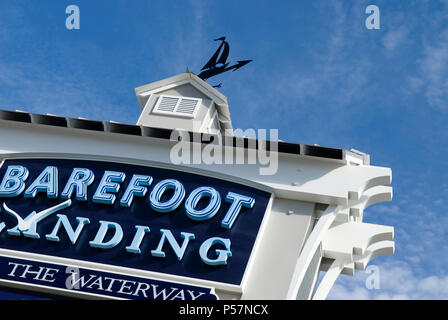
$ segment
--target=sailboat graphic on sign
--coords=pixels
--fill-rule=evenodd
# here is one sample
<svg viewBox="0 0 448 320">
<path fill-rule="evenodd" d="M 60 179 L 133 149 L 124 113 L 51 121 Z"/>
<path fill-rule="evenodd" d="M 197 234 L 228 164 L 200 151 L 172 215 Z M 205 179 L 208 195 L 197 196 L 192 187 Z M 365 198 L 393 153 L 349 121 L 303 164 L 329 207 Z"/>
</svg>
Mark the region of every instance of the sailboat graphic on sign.
<svg viewBox="0 0 448 320">
<path fill-rule="evenodd" d="M 227 60 L 229 55 L 230 48 L 228 43 L 225 36 L 214 40 L 214 41 L 221 41 L 221 43 L 216 51 L 206 64 L 202 68 L 201 73 L 197 76 L 204 80 L 214 76 L 231 70 L 235 71 L 240 68 L 252 61 L 253 60 L 242 60 L 231 66 L 227 66 L 230 64 Z"/>
</svg>

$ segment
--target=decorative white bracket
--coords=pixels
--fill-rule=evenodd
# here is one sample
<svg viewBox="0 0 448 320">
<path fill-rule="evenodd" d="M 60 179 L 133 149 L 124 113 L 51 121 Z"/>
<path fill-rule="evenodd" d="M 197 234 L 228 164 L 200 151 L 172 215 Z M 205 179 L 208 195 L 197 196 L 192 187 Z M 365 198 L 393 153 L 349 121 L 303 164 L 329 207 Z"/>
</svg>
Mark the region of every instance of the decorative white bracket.
<svg viewBox="0 0 448 320">
<path fill-rule="evenodd" d="M 392 188 L 385 186 L 374 186 L 364 191 L 360 197 L 349 197 L 349 207 L 338 212 L 335 219 L 323 238 L 322 243 L 322 258 L 334 259 L 314 294 L 313 300 L 318 300 L 325 299 L 334 283 L 340 273 L 350 274 L 354 275 L 354 269 L 364 270 L 369 262 L 376 257 L 394 253 L 394 227 L 365 223 L 362 222 L 364 209 L 372 204 L 385 201 L 390 201 L 392 198 Z"/>
</svg>

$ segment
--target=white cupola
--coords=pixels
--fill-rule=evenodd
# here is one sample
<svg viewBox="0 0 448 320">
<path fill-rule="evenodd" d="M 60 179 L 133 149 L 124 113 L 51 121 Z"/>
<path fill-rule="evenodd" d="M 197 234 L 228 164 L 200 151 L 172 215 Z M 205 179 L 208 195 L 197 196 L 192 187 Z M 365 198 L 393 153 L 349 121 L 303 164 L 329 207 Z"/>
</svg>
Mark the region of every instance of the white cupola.
<svg viewBox="0 0 448 320">
<path fill-rule="evenodd" d="M 136 94 L 141 110 L 141 114 L 138 120 L 137 125 L 170 129 L 183 129 L 188 131 L 228 135 L 233 135 L 232 124 L 227 99 L 225 96 L 194 74 L 188 71 L 178 75 L 142 86 L 135 89 Z"/>
</svg>

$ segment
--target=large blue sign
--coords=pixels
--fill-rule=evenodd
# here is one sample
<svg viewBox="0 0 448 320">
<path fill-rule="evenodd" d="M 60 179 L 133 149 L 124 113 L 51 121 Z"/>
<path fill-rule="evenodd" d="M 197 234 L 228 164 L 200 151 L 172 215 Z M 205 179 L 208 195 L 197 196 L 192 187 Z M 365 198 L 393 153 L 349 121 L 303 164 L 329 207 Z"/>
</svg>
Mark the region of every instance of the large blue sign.
<svg viewBox="0 0 448 320">
<path fill-rule="evenodd" d="M 166 169 L 100 161 L 53 159 L 9 159 L 4 161 L 0 171 L 0 248 L 94 262 L 231 284 L 240 285 L 263 218 L 270 198 L 270 193 L 240 184 L 196 174 Z"/>
</svg>

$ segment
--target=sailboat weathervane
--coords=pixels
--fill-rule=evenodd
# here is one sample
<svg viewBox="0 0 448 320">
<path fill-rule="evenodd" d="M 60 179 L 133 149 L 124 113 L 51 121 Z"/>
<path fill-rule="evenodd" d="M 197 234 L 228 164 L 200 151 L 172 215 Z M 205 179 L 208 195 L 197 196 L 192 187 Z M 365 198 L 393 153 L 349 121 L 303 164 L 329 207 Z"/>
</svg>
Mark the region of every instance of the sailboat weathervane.
<svg viewBox="0 0 448 320">
<path fill-rule="evenodd" d="M 214 76 L 231 70 L 235 71 L 240 68 L 252 61 L 253 60 L 239 60 L 235 65 L 227 66 L 231 63 L 226 61 L 229 55 L 229 45 L 225 37 L 220 37 L 222 38 L 214 39 L 214 41 L 221 41 L 220 45 L 216 51 L 206 64 L 201 68 L 201 73 L 197 76 L 204 80 Z M 221 86 L 220 83 L 216 88 Z"/>
</svg>

